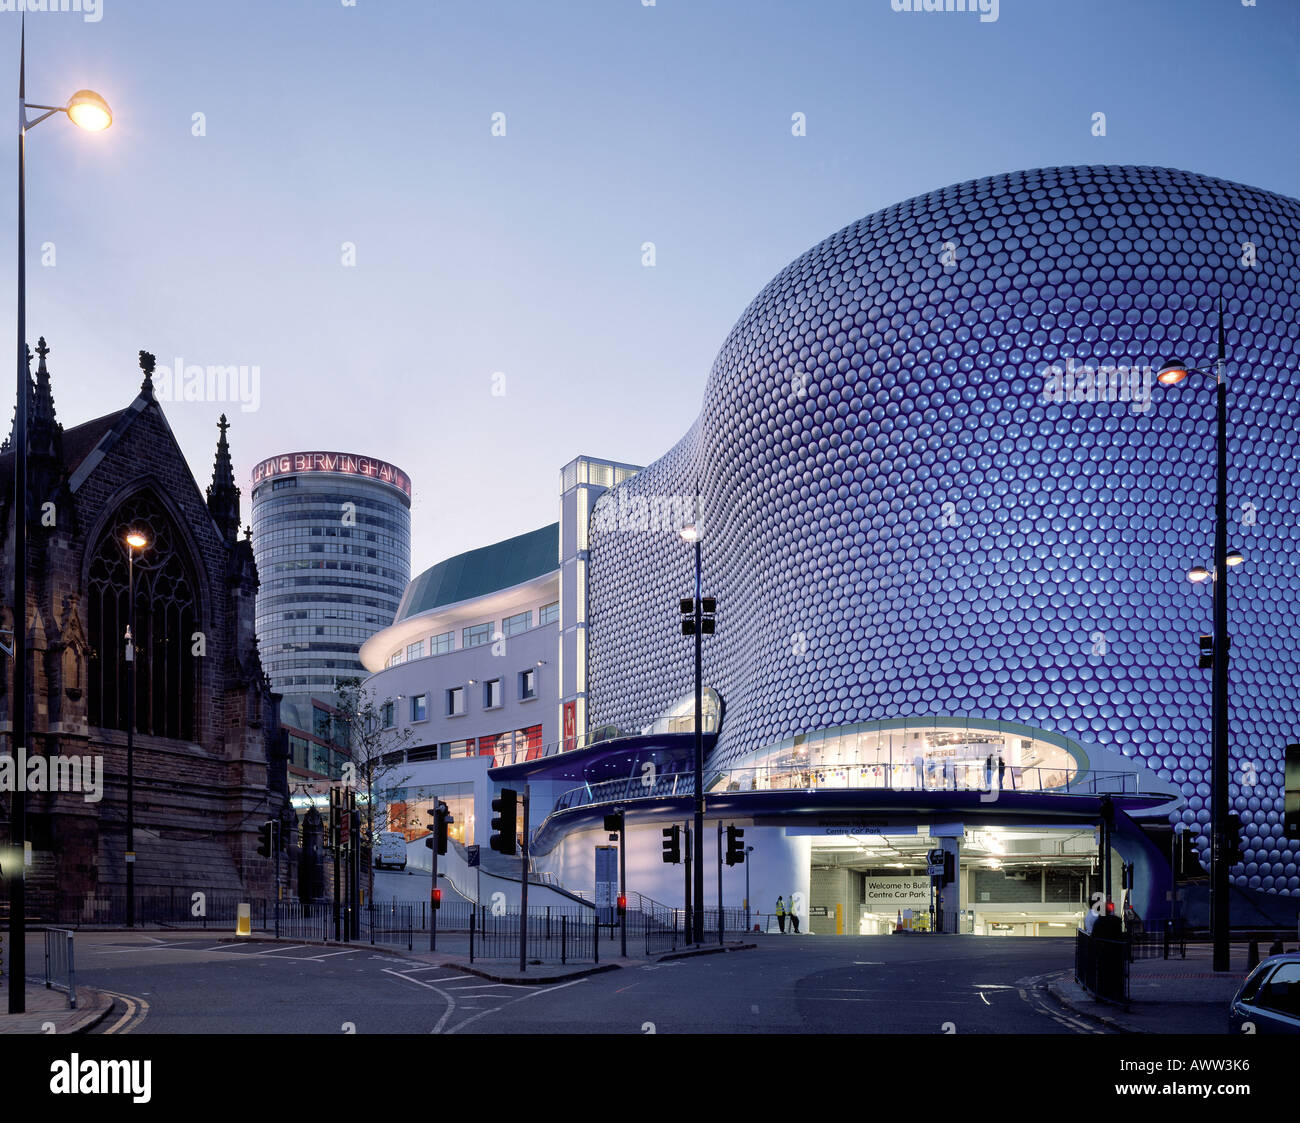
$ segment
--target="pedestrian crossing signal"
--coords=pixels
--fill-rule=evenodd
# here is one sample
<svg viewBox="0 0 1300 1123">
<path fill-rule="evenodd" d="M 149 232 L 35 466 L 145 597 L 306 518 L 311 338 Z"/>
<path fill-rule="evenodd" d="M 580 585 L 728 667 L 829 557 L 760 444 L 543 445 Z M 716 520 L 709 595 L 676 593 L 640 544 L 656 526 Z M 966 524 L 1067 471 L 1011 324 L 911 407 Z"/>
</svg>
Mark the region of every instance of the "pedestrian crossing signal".
<svg viewBox="0 0 1300 1123">
<path fill-rule="evenodd" d="M 259 829 L 259 843 L 257 852 L 260 856 L 267 857 L 273 856 L 273 841 L 274 821 L 266 821 Z"/>
<path fill-rule="evenodd" d="M 663 862 L 669 864 L 678 864 L 681 860 L 681 830 L 680 826 L 675 825 L 662 830 L 663 840 L 662 846 L 663 850 Z"/>
<path fill-rule="evenodd" d="M 743 839 L 744 831 L 730 824 L 726 829 L 727 840 L 725 856 L 726 864 L 730 866 L 743 863 L 745 859 L 745 853 Z"/>
</svg>

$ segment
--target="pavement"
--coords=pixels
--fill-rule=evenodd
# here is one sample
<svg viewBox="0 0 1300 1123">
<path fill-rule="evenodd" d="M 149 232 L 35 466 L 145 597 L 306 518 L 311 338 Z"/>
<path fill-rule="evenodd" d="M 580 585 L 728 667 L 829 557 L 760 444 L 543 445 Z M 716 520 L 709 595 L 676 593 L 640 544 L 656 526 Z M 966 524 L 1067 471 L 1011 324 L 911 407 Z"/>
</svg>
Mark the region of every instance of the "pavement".
<svg viewBox="0 0 1300 1123">
<path fill-rule="evenodd" d="M 0 1014 L 0 1034 L 35 1034 L 46 1033 L 69 1034 L 86 1032 L 103 1020 L 110 1012 L 113 1002 L 112 997 L 97 989 L 81 986 L 77 987 L 77 1008 L 69 1009 L 67 992 L 47 988 L 41 983 L 34 983 L 28 980 L 25 990 L 25 1013 L 15 1015 L 6 1013 Z M 2 983 L 7 994 L 8 978 Z"/>
<path fill-rule="evenodd" d="M 1063 973 L 1047 983 L 1050 995 L 1072 1013 L 1090 1018 L 1120 1032 L 1138 1034 L 1224 1034 L 1228 1028 L 1229 1004 L 1247 973 L 1248 944 L 1241 943 L 1230 947 L 1230 971 L 1218 974 L 1212 970 L 1212 950 L 1209 944 L 1188 944 L 1186 958 L 1135 960 L 1130 966 L 1130 1001 L 1123 1005 L 1096 999 L 1075 982 L 1071 972 Z M 1267 956 L 1267 947 L 1260 948 L 1261 956 Z"/>
</svg>

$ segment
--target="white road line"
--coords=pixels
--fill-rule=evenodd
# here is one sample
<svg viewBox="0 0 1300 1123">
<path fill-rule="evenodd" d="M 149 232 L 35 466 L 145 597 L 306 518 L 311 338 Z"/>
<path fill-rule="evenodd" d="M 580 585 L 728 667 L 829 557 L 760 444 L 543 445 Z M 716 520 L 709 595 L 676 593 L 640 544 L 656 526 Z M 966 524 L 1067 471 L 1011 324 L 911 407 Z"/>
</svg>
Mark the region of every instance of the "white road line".
<svg viewBox="0 0 1300 1123">
<path fill-rule="evenodd" d="M 307 957 L 316 960 L 322 960 L 334 956 L 346 954 L 357 954 L 361 949 L 347 949 L 342 951 L 338 951 L 331 953 L 323 953 L 322 955 L 313 957 Z"/>
<path fill-rule="evenodd" d="M 456 1001 L 447 993 L 431 984 L 402 973 L 386 968 L 382 970 L 387 974 L 433 991 L 441 996 L 448 1004 L 448 1008 L 430 1033 L 436 1034 L 441 1032 L 448 1019 L 456 1008 Z"/>
<path fill-rule="evenodd" d="M 522 995 L 500 1006 L 485 1010 L 462 1022 L 448 1032 L 455 1033 L 482 1017 L 495 1012 L 505 1007 L 527 999 L 534 996 L 586 982 L 588 978 L 581 978 L 562 984 L 533 991 L 533 993 Z M 436 1028 L 434 1032 L 439 1032 Z"/>
<path fill-rule="evenodd" d="M 449 988 L 457 991 L 495 988 L 518 989 L 531 989 L 519 985 L 494 982 L 490 983 L 454 988 Z M 439 980 L 444 982 L 449 980 Z"/>
</svg>

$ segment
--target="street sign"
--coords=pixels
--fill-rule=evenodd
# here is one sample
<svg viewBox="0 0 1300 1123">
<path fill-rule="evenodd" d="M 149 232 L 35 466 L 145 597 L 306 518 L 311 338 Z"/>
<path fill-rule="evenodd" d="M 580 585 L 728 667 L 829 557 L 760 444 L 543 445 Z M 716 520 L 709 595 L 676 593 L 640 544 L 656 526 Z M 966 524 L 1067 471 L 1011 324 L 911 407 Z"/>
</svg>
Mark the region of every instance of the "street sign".
<svg viewBox="0 0 1300 1123">
<path fill-rule="evenodd" d="M 480 850 L 479 845 L 475 844 L 466 848 L 467 864 L 471 869 L 480 865 Z"/>
</svg>

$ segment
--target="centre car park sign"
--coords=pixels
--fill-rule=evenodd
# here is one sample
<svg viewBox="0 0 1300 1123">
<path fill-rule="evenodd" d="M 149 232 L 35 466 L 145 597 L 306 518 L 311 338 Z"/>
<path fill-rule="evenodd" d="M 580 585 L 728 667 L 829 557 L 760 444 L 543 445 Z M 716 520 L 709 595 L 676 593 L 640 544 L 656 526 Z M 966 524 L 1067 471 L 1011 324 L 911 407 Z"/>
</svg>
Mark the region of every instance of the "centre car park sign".
<svg viewBox="0 0 1300 1123">
<path fill-rule="evenodd" d="M 863 908 L 868 912 L 892 914 L 901 909 L 927 909 L 930 903 L 930 878 L 911 876 L 869 876 L 864 877 L 864 893 Z"/>
<path fill-rule="evenodd" d="M 801 824 L 785 827 L 785 836 L 815 836 L 819 837 L 865 835 L 916 835 L 919 829 L 914 825 L 895 825 L 876 820 L 872 821 L 822 818 L 811 824 Z"/>
</svg>

